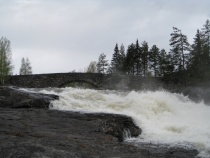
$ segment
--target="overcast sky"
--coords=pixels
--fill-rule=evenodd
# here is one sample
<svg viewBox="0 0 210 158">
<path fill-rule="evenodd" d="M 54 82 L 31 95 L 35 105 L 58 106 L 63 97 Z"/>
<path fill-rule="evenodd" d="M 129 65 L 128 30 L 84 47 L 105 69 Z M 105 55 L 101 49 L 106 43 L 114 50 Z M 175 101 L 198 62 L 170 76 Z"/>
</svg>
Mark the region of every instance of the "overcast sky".
<svg viewBox="0 0 210 158">
<path fill-rule="evenodd" d="M 201 28 L 207 19 L 210 19 L 210 0 L 0 0 L 0 36 L 5 37 L 11 41 L 12 56 L 12 60 L 14 67 L 14 74 L 19 74 L 21 62 L 21 58 L 28 57 L 31 62 L 33 73 L 46 73 L 69 72 L 73 70 L 82 71 L 88 66 L 91 61 L 97 61 L 100 54 L 105 53 L 110 61 L 116 42 L 120 45 L 123 43 L 126 49 L 129 44 L 134 43 L 138 39 L 140 43 L 147 41 L 150 47 L 155 44 L 160 48 L 164 48 L 168 51 L 170 49 L 169 44 L 170 35 L 173 26 L 177 27 L 182 30 L 182 33 L 188 36 L 189 43 L 192 43 L 197 29 Z"/>
</svg>

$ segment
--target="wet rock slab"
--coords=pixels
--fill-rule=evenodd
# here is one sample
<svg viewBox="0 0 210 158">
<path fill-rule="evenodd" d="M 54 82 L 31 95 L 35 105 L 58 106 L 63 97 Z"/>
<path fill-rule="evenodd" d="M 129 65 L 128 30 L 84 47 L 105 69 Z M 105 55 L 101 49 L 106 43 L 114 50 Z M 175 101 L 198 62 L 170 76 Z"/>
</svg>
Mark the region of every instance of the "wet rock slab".
<svg viewBox="0 0 210 158">
<path fill-rule="evenodd" d="M 131 157 L 135 158 L 142 157 L 140 158 L 171 157 L 178 157 L 182 158 L 187 157 L 195 157 L 197 151 L 192 150 L 174 149 L 173 152 L 167 152 L 163 148 L 161 152 L 155 152 L 156 149 L 142 147 L 140 146 L 134 146 L 134 144 L 121 142 L 121 127 L 125 127 L 129 129 L 132 125 L 133 131 L 131 130 L 133 136 L 140 134 L 141 130 L 132 123 L 130 118 L 125 116 L 108 114 L 83 114 L 71 112 L 64 112 L 52 110 L 36 109 L 22 109 L 0 108 L 0 157 L 5 158 L 31 157 L 32 158 L 46 157 L 61 158 L 77 157 L 81 158 L 102 157 L 125 157 L 123 158 Z M 176 153 L 181 152 L 181 157 Z"/>
<path fill-rule="evenodd" d="M 0 108 L 0 158 L 38 158 L 42 157 L 53 158 L 99 158 L 103 157 L 108 158 L 114 157 L 129 158 L 191 158 L 198 154 L 195 149 L 171 148 L 170 151 L 167 147 L 157 148 L 151 146 L 146 146 L 142 144 L 136 144 L 123 142 L 123 133 L 125 129 L 130 130 L 131 136 L 135 137 L 141 134 L 141 129 L 135 125 L 130 117 L 112 114 L 88 114 L 73 112 L 65 112 L 47 109 L 51 100 L 59 98 L 53 95 L 36 94 L 28 92 L 22 92 L 21 90 L 14 88 L 0 88 L 1 105 Z M 22 102 L 27 102 L 27 104 L 22 104 Z"/>
</svg>

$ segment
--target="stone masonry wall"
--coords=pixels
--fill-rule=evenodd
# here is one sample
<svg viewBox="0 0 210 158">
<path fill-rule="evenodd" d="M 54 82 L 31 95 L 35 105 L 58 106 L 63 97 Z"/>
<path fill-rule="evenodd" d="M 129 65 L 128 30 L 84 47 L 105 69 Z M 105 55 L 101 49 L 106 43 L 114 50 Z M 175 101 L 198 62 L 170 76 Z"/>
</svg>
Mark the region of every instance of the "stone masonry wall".
<svg viewBox="0 0 210 158">
<path fill-rule="evenodd" d="M 61 86 L 71 82 L 86 82 L 96 87 L 101 87 L 102 82 L 103 78 L 103 74 L 87 73 L 54 73 L 50 74 L 43 74 L 25 75 L 21 75 L 11 76 L 9 80 L 9 84 L 16 86 L 22 87 L 33 88 L 37 88 L 56 87 L 61 87 Z"/>
<path fill-rule="evenodd" d="M 114 74 L 110 74 L 88 73 L 53 73 L 51 74 L 43 74 L 25 75 L 21 75 L 11 76 L 9 80 L 9 84 L 16 86 L 22 87 L 33 88 L 39 88 L 56 87 L 60 87 L 64 86 L 69 83 L 74 82 L 85 82 L 90 84 L 96 88 L 103 89 L 112 89 L 116 90 L 119 89 L 123 90 L 134 89 L 155 89 L 161 85 L 157 78 L 146 78 L 128 75 Z"/>
</svg>

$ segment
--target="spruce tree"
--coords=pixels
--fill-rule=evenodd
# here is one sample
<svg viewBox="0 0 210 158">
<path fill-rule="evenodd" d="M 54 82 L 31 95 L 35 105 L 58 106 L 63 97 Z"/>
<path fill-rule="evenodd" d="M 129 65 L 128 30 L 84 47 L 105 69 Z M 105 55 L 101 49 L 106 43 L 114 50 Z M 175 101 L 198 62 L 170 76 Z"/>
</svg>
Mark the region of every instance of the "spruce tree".
<svg viewBox="0 0 210 158">
<path fill-rule="evenodd" d="M 203 80 L 206 73 L 207 71 L 208 73 L 208 58 L 206 53 L 206 49 L 205 40 L 203 34 L 199 31 L 201 30 L 197 30 L 197 32 L 195 36 L 193 46 L 192 44 L 192 49 L 190 53 L 189 68 L 188 67 L 191 77 L 195 78 L 197 81 L 197 79 L 201 79 Z"/>
<path fill-rule="evenodd" d="M 210 22 L 208 19 L 204 25 L 203 24 L 202 32 L 204 43 L 203 58 L 202 60 L 204 61 L 202 61 L 205 66 L 205 71 L 204 75 L 207 77 L 210 77 L 209 68 L 210 70 Z"/>
<path fill-rule="evenodd" d="M 142 74 L 142 49 L 139 44 L 138 39 L 137 39 L 135 47 L 134 58 L 135 65 L 136 69 L 136 75 L 139 76 Z"/>
<path fill-rule="evenodd" d="M 173 59 L 173 54 L 170 52 L 169 51 L 166 57 L 167 65 L 167 74 L 170 74 L 174 72 L 175 68 L 174 62 Z"/>
<path fill-rule="evenodd" d="M 4 84 L 8 77 L 8 76 L 12 74 L 12 71 L 13 67 L 11 63 L 11 53 L 10 42 L 7 38 L 3 37 L 0 40 L 0 83 L 3 84 Z"/>
<path fill-rule="evenodd" d="M 158 55 L 159 60 L 158 58 L 159 64 L 159 76 L 162 77 L 167 74 L 167 68 L 169 64 L 168 60 L 167 59 L 167 53 L 163 48 L 160 52 L 159 57 Z"/>
<path fill-rule="evenodd" d="M 127 74 L 130 74 L 134 75 L 135 73 L 135 59 L 134 61 L 135 53 L 135 45 L 132 43 L 133 44 L 129 45 L 127 51 L 125 61 L 125 69 Z"/>
<path fill-rule="evenodd" d="M 142 55 L 141 59 L 142 63 L 143 75 L 145 78 L 148 70 L 148 57 L 149 53 L 148 55 L 149 49 L 149 47 L 147 42 L 145 41 L 143 41 L 142 46 Z"/>
<path fill-rule="evenodd" d="M 125 61 L 125 49 L 123 43 L 120 47 L 119 54 L 119 71 L 121 72 L 125 72 L 125 67 L 124 69 Z"/>
<path fill-rule="evenodd" d="M 114 73 L 119 72 L 120 68 L 120 58 L 118 45 L 117 43 L 114 49 L 114 53 L 111 61 L 111 65 L 109 69 L 111 70 L 108 70 L 112 73 Z"/>
<path fill-rule="evenodd" d="M 210 21 L 207 19 L 206 23 L 203 25 L 202 31 L 204 38 L 205 45 L 207 49 L 209 56 L 210 54 Z"/>
</svg>

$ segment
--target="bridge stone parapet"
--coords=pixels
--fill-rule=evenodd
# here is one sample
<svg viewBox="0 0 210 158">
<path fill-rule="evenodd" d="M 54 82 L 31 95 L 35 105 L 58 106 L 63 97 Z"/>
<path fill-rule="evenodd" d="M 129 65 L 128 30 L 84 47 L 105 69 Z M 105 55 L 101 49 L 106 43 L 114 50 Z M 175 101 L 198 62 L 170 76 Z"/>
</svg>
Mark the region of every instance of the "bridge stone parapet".
<svg viewBox="0 0 210 158">
<path fill-rule="evenodd" d="M 135 89 L 153 89 L 157 87 L 157 85 L 160 86 L 160 82 L 157 79 L 153 78 L 147 78 L 136 76 L 129 75 L 115 74 L 111 74 L 89 73 L 53 73 L 51 74 L 40 74 L 26 75 L 22 75 L 10 76 L 9 83 L 10 84 L 15 86 L 31 88 L 37 88 L 58 87 L 64 87 L 70 83 L 78 82 L 87 83 L 91 85 L 95 88 L 102 89 L 126 90 Z"/>
<path fill-rule="evenodd" d="M 97 88 L 98 88 L 102 87 L 102 83 L 104 75 L 103 74 L 95 73 L 53 73 L 51 74 L 40 74 L 26 75 L 22 75 L 10 76 L 9 80 L 9 84 L 21 87 L 34 88 L 38 88 L 55 87 L 59 87 L 66 86 L 64 85 L 73 82 L 83 82 L 88 83 Z"/>
</svg>

